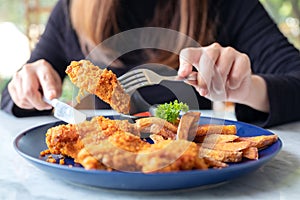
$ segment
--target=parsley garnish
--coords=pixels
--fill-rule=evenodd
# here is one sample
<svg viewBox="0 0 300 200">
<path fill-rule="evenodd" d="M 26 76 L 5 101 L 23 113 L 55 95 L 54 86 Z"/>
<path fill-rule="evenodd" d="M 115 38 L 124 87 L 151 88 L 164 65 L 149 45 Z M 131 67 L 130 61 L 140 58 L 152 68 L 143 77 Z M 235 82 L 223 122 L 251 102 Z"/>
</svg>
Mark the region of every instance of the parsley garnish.
<svg viewBox="0 0 300 200">
<path fill-rule="evenodd" d="M 171 123 L 176 123 L 180 113 L 180 111 L 185 112 L 187 112 L 189 109 L 188 105 L 186 103 L 178 102 L 178 100 L 174 100 L 176 101 L 168 103 L 158 105 L 155 114 L 155 116 L 166 120 Z"/>
</svg>

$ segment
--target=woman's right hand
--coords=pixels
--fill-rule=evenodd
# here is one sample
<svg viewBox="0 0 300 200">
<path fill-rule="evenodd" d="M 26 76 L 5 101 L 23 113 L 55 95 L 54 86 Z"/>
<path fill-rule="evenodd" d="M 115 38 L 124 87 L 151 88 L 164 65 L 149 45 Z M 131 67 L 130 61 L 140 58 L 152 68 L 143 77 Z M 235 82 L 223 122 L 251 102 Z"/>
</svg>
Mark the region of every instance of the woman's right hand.
<svg viewBox="0 0 300 200">
<path fill-rule="evenodd" d="M 12 79 L 8 85 L 8 90 L 10 94 L 12 99 L 17 106 L 23 109 L 30 109 L 45 110 L 53 108 L 49 104 L 45 103 L 42 99 L 43 95 L 49 99 L 57 98 L 61 95 L 62 87 L 62 82 L 60 77 L 58 73 L 53 69 L 52 65 L 44 60 L 42 59 L 35 62 L 26 64 L 18 71 L 14 74 Z"/>
</svg>

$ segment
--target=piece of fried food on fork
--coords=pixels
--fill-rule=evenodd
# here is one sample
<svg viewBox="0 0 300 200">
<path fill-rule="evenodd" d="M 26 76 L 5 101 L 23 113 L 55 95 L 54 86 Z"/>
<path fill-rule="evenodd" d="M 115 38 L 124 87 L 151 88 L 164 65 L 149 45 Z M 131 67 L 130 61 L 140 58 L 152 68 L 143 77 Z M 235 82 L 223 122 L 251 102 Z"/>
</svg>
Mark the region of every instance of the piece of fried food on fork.
<svg viewBox="0 0 300 200">
<path fill-rule="evenodd" d="M 96 66 L 88 60 L 82 60 L 78 61 L 72 61 L 70 65 L 67 67 L 66 72 L 73 84 L 75 84 L 80 90 L 79 94 L 83 95 L 84 91 L 94 94 L 107 103 L 115 110 L 121 113 L 128 114 L 130 109 L 130 96 L 124 91 L 119 82 L 115 74 L 111 70 L 103 69 L 103 70 Z M 78 98 L 77 101 L 81 101 Z"/>
</svg>

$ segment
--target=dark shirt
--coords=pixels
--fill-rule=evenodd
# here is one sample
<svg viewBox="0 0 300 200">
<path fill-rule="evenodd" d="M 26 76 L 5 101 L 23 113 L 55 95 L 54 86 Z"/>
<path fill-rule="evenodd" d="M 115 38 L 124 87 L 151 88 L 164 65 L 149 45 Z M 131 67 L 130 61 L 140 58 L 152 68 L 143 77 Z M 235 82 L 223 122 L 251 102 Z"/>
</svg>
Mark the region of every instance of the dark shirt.
<svg viewBox="0 0 300 200">
<path fill-rule="evenodd" d="M 216 41 L 223 46 L 230 46 L 248 55 L 251 61 L 252 69 L 253 73 L 261 76 L 266 80 L 268 93 L 270 104 L 270 111 L 268 114 L 253 109 L 244 105 L 236 104 L 235 111 L 238 120 L 256 124 L 260 126 L 267 127 L 293 121 L 300 119 L 300 80 L 300 58 L 299 51 L 291 45 L 278 29 L 277 25 L 271 19 L 258 0 L 216 0 L 209 1 L 218 14 L 218 20 Z M 40 59 L 45 59 L 52 65 L 59 74 L 62 79 L 65 77 L 65 70 L 70 61 L 84 59 L 85 57 L 81 50 L 77 36 L 71 25 L 69 13 L 69 0 L 60 0 L 55 7 L 48 21 L 45 31 L 32 54 L 28 62 L 33 62 Z M 132 12 L 127 12 L 129 21 L 124 20 L 124 24 L 133 28 L 142 27 L 143 23 L 153 15 L 151 11 L 154 7 L 152 1 L 135 1 L 144 3 L 126 5 Z M 156 86 L 143 88 L 139 91 L 145 99 L 151 104 L 160 103 L 174 99 L 174 94 L 164 87 L 169 87 L 168 84 L 164 86 Z M 17 116 L 28 116 L 45 114 L 49 114 L 49 111 L 24 110 L 17 107 L 12 101 L 6 88 L 3 92 L 1 104 L 2 109 Z M 202 109 L 210 107 L 210 102 L 200 96 L 196 91 L 194 95 L 199 102 L 198 108 Z M 100 101 L 97 104 L 97 108 L 109 108 L 107 104 Z M 119 75 L 123 73 L 119 73 L 115 72 Z"/>
</svg>

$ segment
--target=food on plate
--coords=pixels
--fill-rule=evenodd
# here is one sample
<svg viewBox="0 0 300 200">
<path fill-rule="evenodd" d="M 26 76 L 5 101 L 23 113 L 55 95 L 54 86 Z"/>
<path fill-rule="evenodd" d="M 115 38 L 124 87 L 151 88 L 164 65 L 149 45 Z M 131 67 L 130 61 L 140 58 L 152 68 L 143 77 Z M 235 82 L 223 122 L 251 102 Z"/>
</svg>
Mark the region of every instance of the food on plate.
<svg viewBox="0 0 300 200">
<path fill-rule="evenodd" d="M 268 135 L 248 137 L 242 137 L 231 133 L 237 129 L 232 127 L 235 125 L 197 125 L 196 129 L 210 126 L 214 127 L 218 126 L 218 130 L 229 130 L 230 134 L 226 131 L 214 133 L 210 131 L 206 131 L 206 135 L 201 133 L 202 140 L 191 140 L 190 132 L 185 138 L 176 138 L 179 127 L 163 119 L 155 117 L 140 118 L 133 123 L 126 120 L 117 120 L 111 119 L 101 116 L 95 116 L 90 121 L 86 121 L 79 124 L 65 124 L 50 128 L 46 134 L 46 142 L 49 149 L 41 152 L 41 156 L 50 156 L 49 162 L 53 162 L 52 155 L 56 154 L 71 157 L 78 163 L 88 170 L 94 169 L 107 170 L 132 171 L 136 172 L 151 173 L 190 170 L 206 170 L 210 168 L 222 168 L 226 167 L 231 163 L 236 163 L 248 159 L 254 160 L 259 159 L 259 150 L 272 144 L 278 140 L 277 135 Z M 141 133 L 148 132 L 151 143 L 141 138 Z M 200 113 L 196 114 L 187 112 L 182 117 L 193 115 L 200 116 Z"/>
<path fill-rule="evenodd" d="M 218 160 L 216 161 L 224 162 L 224 164 L 227 162 L 240 162 L 242 159 L 242 152 L 238 151 L 231 151 L 219 150 L 208 148 L 202 147 L 200 144 L 199 152 L 199 156 L 202 157 L 207 157 L 211 159 Z"/>
<path fill-rule="evenodd" d="M 77 125 L 72 124 L 60 125 L 49 129 L 46 134 L 46 143 L 49 149 L 51 154 L 60 154 L 74 158 L 75 162 L 79 163 L 87 169 L 107 169 L 107 166 L 105 166 L 95 158 L 94 154 L 92 155 L 87 146 L 90 144 L 98 143 L 105 146 L 104 142 L 111 136 L 115 134 L 125 133 L 128 130 L 134 130 L 133 125 L 127 121 L 115 120 L 110 120 L 100 116 L 99 117 L 95 117 L 90 121 L 86 121 L 81 123 Z M 121 139 L 117 140 L 110 139 L 110 143 L 120 147 L 124 144 Z M 138 135 L 130 134 L 131 138 L 121 137 L 130 142 L 137 141 Z M 134 143 L 137 146 L 132 146 L 132 148 L 137 149 L 139 148 L 137 144 L 138 143 Z M 150 144 L 140 140 L 140 142 L 146 145 Z M 125 125 L 127 122 L 127 126 Z"/>
<path fill-rule="evenodd" d="M 232 125 L 223 125 L 209 124 L 205 124 L 203 125 L 199 125 L 197 131 L 197 136 L 200 136 L 213 133 L 217 133 L 231 135 L 235 135 L 237 130 L 236 131 L 236 126 Z"/>
<path fill-rule="evenodd" d="M 243 157 L 253 160 L 257 160 L 259 155 L 258 154 L 258 148 L 256 147 L 249 147 L 247 148 L 243 150 L 242 149 L 243 155 Z"/>
<path fill-rule="evenodd" d="M 198 156 L 198 152 L 199 150 L 196 143 L 190 142 L 186 140 L 174 140 L 176 141 L 168 140 L 164 140 L 149 146 L 151 147 L 144 150 L 139 153 L 136 159 L 137 164 L 143 167 L 140 170 L 146 173 L 151 172 L 165 172 L 186 170 L 199 169 L 208 169 L 209 165 L 208 165 L 203 158 Z"/>
<path fill-rule="evenodd" d="M 246 141 L 249 142 L 254 146 L 259 149 L 261 149 L 275 142 L 276 140 L 277 142 L 278 136 L 276 135 L 271 135 L 267 136 L 263 136 L 249 137 L 241 137 L 236 140 L 242 141 Z"/>
<path fill-rule="evenodd" d="M 119 82 L 115 74 L 110 70 L 105 69 L 101 69 L 97 66 L 93 65 L 90 61 L 86 60 L 82 60 L 78 61 L 72 61 L 70 65 L 67 67 L 66 72 L 70 79 L 80 90 L 78 95 L 83 95 L 85 90 L 90 93 L 94 94 L 107 103 L 115 110 L 119 112 L 124 114 L 128 114 L 130 109 L 130 96 L 124 91 Z M 80 101 L 79 98 L 76 100 Z"/>
<path fill-rule="evenodd" d="M 179 122 L 177 131 L 176 138 L 178 140 L 189 140 L 193 141 L 193 140 L 195 137 L 197 129 L 199 122 L 200 116 L 200 112 L 188 112 L 182 116 Z"/>
<path fill-rule="evenodd" d="M 137 128 L 140 133 L 148 133 L 151 135 L 158 135 L 162 137 L 164 138 L 162 139 L 172 139 L 172 140 L 176 138 L 177 126 L 163 119 L 156 117 L 148 117 L 146 118 L 141 118 L 136 120 L 135 123 L 135 124 Z"/>
<path fill-rule="evenodd" d="M 239 136 L 235 135 L 220 134 L 214 133 L 216 134 L 207 134 L 200 137 L 202 138 L 198 137 L 200 138 L 196 138 L 195 137 L 194 142 L 201 143 L 220 143 L 231 142 L 239 138 Z"/>
</svg>

